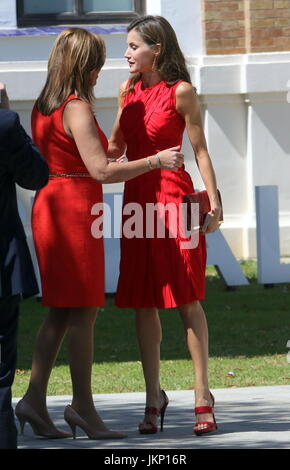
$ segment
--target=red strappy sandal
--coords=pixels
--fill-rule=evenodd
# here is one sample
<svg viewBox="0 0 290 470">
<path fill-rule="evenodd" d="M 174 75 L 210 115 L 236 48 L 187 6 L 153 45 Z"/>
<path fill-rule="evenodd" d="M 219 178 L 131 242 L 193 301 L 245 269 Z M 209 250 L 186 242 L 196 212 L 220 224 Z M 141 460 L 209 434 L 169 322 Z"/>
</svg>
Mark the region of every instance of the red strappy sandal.
<svg viewBox="0 0 290 470">
<path fill-rule="evenodd" d="M 158 429 L 156 424 L 151 421 L 145 419 L 145 421 L 144 422 L 139 424 L 139 430 L 140 434 L 153 434 L 157 433 Z M 154 407 L 146 407 L 145 410 L 145 416 L 150 414 L 153 415 L 159 416 L 160 414 L 160 410 Z M 150 425 L 151 427 L 145 428 L 144 425 Z"/>
<path fill-rule="evenodd" d="M 215 401 L 213 396 L 211 393 L 212 402 L 213 400 L 213 405 L 211 406 L 205 406 L 195 407 L 195 415 L 206 413 L 211 413 L 213 416 L 213 422 L 207 421 L 197 422 L 194 427 L 193 429 L 194 433 L 198 436 L 215 431 L 218 427 L 216 421 L 214 413 L 214 401 Z M 200 425 L 204 425 L 206 426 L 201 429 L 199 429 Z"/>
<path fill-rule="evenodd" d="M 165 413 L 167 407 L 169 402 L 169 400 L 164 390 L 161 390 L 162 395 L 163 393 L 164 402 L 163 406 L 159 409 L 154 407 L 146 407 L 145 410 L 145 416 L 151 414 L 161 418 L 160 426 L 160 430 L 162 433 L 163 429 L 163 425 Z M 147 420 L 143 421 L 145 422 L 139 424 L 139 430 L 140 434 L 153 434 L 157 433 L 158 429 L 157 425 L 151 421 Z M 144 424 L 152 426 L 149 428 L 142 428 Z"/>
</svg>

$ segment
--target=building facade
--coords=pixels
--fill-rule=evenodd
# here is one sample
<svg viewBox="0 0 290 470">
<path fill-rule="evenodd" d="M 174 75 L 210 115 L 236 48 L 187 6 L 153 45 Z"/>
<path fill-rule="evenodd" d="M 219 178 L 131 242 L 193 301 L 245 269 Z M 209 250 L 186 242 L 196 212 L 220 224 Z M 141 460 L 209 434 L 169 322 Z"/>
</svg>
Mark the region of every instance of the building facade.
<svg viewBox="0 0 290 470">
<path fill-rule="evenodd" d="M 32 0 L 2 0 L 0 4 L 0 81 L 6 82 L 12 108 L 19 113 L 26 130 L 30 133 L 30 115 L 33 104 L 45 81 L 48 55 L 57 34 L 66 24 L 77 24 L 92 29 L 102 35 L 107 47 L 107 60 L 98 80 L 95 92 L 97 99 L 96 111 L 99 122 L 109 137 L 117 107 L 117 95 L 119 84 L 128 77 L 128 67 L 123 55 L 126 48 L 126 25 L 135 12 L 164 16 L 170 21 L 174 28 L 187 61 L 193 82 L 199 93 L 208 145 L 216 172 L 219 186 L 223 196 L 225 221 L 221 230 L 236 258 L 256 257 L 256 244 L 255 185 L 277 185 L 279 190 L 280 255 L 290 256 L 290 131 L 290 105 L 288 101 L 288 93 L 290 89 L 290 1 L 280 0 L 191 0 L 103 1 L 82 1 L 83 11 L 77 16 L 67 13 L 73 9 L 74 0 L 45 0 L 39 3 Z M 195 162 L 193 151 L 185 134 L 183 150 L 186 156 L 186 167 L 191 174 L 196 188 L 203 188 Z M 33 194 L 19 190 L 20 208 L 27 232 L 30 238 L 30 211 Z M 104 185 L 104 193 L 109 195 L 122 192 L 123 184 Z M 98 4 L 98 12 L 92 13 L 94 3 Z M 111 11 L 107 14 L 108 5 L 112 5 Z"/>
</svg>

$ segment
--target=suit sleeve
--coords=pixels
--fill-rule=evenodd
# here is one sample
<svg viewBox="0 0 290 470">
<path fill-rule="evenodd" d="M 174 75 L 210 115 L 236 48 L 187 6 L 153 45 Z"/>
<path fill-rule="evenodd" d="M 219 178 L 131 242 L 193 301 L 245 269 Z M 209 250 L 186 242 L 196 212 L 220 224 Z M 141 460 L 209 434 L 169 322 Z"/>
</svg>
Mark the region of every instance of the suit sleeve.
<svg viewBox="0 0 290 470">
<path fill-rule="evenodd" d="M 14 115 L 13 124 L 10 128 L 6 141 L 5 149 L 7 150 L 7 163 L 8 171 L 11 175 L 14 181 L 20 186 L 26 189 L 37 190 L 46 185 L 48 181 L 48 174 L 49 172 L 47 164 L 36 146 L 21 125 L 17 114 L 13 113 Z"/>
</svg>

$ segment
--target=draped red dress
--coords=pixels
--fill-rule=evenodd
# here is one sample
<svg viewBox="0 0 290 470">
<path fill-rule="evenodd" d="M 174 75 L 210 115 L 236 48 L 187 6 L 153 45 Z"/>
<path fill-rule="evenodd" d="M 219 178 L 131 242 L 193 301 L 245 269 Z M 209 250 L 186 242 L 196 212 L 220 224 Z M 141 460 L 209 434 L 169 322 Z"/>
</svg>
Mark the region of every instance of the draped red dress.
<svg viewBox="0 0 290 470">
<path fill-rule="evenodd" d="M 159 169 L 148 172 L 125 183 L 121 245 L 120 273 L 115 301 L 116 305 L 121 307 L 144 308 L 154 307 L 161 308 L 173 307 L 204 299 L 205 288 L 206 247 L 204 235 L 200 235 L 197 246 L 193 248 L 184 248 L 184 237 L 177 231 L 171 236 L 173 225 L 178 225 L 178 220 L 175 221 L 167 215 L 161 216 L 165 229 L 165 237 L 159 236 L 155 225 L 153 237 L 146 214 L 148 203 L 172 204 L 178 208 L 185 194 L 194 192 L 193 184 L 190 176 L 183 168 L 178 171 Z M 162 81 L 151 87 L 144 88 L 141 80 L 136 83 L 133 91 L 125 95 L 120 124 L 127 147 L 127 157 L 129 161 L 151 155 L 164 149 L 181 145 L 185 128 L 185 120 L 176 110 L 176 89 L 181 80 L 174 85 L 169 85 Z M 137 206 L 143 210 L 143 237 L 140 227 L 135 232 L 136 236 L 132 236 L 133 229 L 127 234 L 133 212 L 129 209 Z M 134 206 L 126 205 L 135 202 Z"/>
<path fill-rule="evenodd" d="M 76 95 L 70 95 L 66 101 L 49 116 L 44 116 L 34 107 L 32 114 L 32 134 L 35 142 L 46 159 L 51 174 L 80 175 L 78 176 L 51 176 L 47 185 L 36 193 L 32 213 L 32 229 L 40 273 L 42 289 L 42 300 L 44 305 L 58 307 L 80 307 L 99 306 L 104 304 L 104 250 L 102 237 L 95 239 L 91 232 L 92 225 L 96 217 L 91 214 L 92 206 L 96 203 L 101 203 L 103 199 L 101 184 L 90 177 L 73 139 L 68 136 L 64 130 L 62 118 L 65 106 L 70 100 L 77 99 Z M 106 152 L 108 145 L 107 140 L 96 120 L 96 125 L 103 146 Z"/>
</svg>

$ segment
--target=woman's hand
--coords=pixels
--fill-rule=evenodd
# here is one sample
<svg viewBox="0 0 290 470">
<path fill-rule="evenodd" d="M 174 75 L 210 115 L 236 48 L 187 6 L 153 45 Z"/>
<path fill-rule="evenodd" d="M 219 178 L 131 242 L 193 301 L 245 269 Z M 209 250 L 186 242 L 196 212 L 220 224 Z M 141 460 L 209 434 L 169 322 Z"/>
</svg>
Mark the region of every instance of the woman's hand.
<svg viewBox="0 0 290 470">
<path fill-rule="evenodd" d="M 128 161 L 127 157 L 125 156 L 127 155 L 123 155 L 117 158 L 107 157 L 108 164 L 109 163 L 124 163 Z"/>
<path fill-rule="evenodd" d="M 171 148 L 158 152 L 158 155 L 160 160 L 161 168 L 163 169 L 174 170 L 178 170 L 184 163 L 184 154 L 179 152 L 180 148 L 180 146 L 176 146 L 176 147 Z"/>
<path fill-rule="evenodd" d="M 200 231 L 205 234 L 215 232 L 219 227 L 221 223 L 219 219 L 221 211 L 221 207 L 217 207 L 212 210 L 206 216 L 205 221 Z"/>
</svg>

